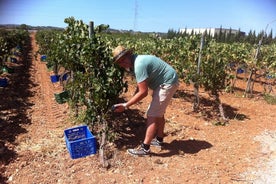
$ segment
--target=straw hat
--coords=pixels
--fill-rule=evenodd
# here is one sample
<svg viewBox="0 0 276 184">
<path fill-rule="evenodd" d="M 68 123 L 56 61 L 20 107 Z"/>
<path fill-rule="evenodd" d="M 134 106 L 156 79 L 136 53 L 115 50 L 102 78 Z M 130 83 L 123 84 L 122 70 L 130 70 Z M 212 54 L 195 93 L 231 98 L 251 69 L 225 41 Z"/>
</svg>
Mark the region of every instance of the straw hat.
<svg viewBox="0 0 276 184">
<path fill-rule="evenodd" d="M 132 53 L 132 51 L 127 49 L 122 46 L 121 47 L 120 45 L 116 47 L 113 51 L 113 56 L 114 62 L 116 62 L 120 60 L 124 56 L 129 53 Z"/>
</svg>

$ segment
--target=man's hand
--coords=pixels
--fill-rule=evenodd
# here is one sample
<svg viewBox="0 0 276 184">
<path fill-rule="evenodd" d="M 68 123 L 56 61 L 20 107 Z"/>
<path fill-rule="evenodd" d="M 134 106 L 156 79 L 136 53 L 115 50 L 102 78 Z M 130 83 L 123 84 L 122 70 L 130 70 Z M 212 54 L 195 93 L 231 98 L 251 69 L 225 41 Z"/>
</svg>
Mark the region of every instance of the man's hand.
<svg viewBox="0 0 276 184">
<path fill-rule="evenodd" d="M 127 107 L 126 108 L 126 103 L 119 103 L 121 104 L 116 104 L 112 106 L 112 110 L 115 112 L 121 112 L 125 111 Z"/>
<path fill-rule="evenodd" d="M 137 87 L 138 85 L 138 91 L 130 100 L 129 99 L 127 103 L 122 103 L 113 105 L 112 108 L 113 112 L 122 112 L 132 105 L 138 102 L 147 96 L 148 92 L 148 88 L 147 79 L 143 81 L 139 83 L 138 83 Z"/>
</svg>

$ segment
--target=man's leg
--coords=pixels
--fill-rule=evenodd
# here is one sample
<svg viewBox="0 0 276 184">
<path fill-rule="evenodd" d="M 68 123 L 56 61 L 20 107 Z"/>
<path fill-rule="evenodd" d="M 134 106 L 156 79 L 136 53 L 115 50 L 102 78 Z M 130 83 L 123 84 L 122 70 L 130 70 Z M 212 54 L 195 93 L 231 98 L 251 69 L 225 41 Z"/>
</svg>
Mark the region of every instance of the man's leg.
<svg viewBox="0 0 276 184">
<path fill-rule="evenodd" d="M 156 136 L 160 137 L 158 138 L 162 138 L 166 135 L 164 135 L 165 122 L 164 115 L 163 117 L 157 118 L 157 123 L 158 121 L 157 126 L 157 131 Z"/>
<path fill-rule="evenodd" d="M 159 132 L 157 132 L 159 125 L 158 119 L 160 118 L 153 117 L 149 117 L 148 115 L 147 120 L 147 127 L 145 136 L 144 141 L 143 143 L 149 145 L 150 145 L 150 144 L 152 140 L 156 135 Z"/>
<path fill-rule="evenodd" d="M 150 145 L 152 144 L 152 140 L 156 137 L 159 142 L 158 141 L 158 146 L 160 146 L 163 141 L 164 133 L 165 122 L 164 115 L 167 107 L 175 91 L 177 90 L 178 84 L 176 84 L 172 86 L 168 85 L 161 86 L 153 92 L 153 99 L 148 109 L 147 114 L 147 128 L 145 136 L 143 143 L 140 148 L 136 149 L 129 149 L 128 152 L 133 155 L 140 155 L 138 156 L 148 155 L 150 152 Z"/>
<path fill-rule="evenodd" d="M 147 149 L 149 149 L 150 145 L 152 145 L 158 147 L 162 147 L 163 140 L 164 136 L 164 132 L 165 122 L 164 116 L 160 117 L 148 117 L 147 122 L 147 128 L 145 138 L 143 144 L 143 146 Z"/>
<path fill-rule="evenodd" d="M 156 136 L 157 130 L 157 118 L 153 117 L 147 117 L 147 127 L 145 137 L 142 145 L 137 148 L 133 149 L 128 149 L 128 153 L 132 154 L 130 155 L 142 156 L 149 155 L 150 153 L 150 147 L 152 139 Z"/>
<path fill-rule="evenodd" d="M 150 103 L 147 113 L 147 119 L 148 117 L 147 126 L 151 128 L 146 132 L 146 137 L 144 141 L 145 144 L 149 142 L 148 138 L 152 139 L 157 136 L 159 138 L 163 139 L 164 135 L 165 121 L 164 115 L 166 111 L 166 109 L 170 102 L 179 85 L 177 82 L 176 84 L 172 85 L 162 85 L 153 92 L 151 105 Z M 155 136 L 151 137 L 154 130 L 151 129 L 155 128 Z M 152 126 L 151 123 L 155 123 Z"/>
</svg>

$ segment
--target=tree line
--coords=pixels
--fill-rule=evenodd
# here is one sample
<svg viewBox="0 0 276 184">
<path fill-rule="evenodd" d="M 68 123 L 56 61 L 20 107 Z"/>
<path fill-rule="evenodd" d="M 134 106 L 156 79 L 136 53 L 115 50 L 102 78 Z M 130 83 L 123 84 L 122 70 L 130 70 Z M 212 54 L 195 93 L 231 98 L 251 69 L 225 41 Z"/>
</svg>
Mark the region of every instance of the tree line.
<svg viewBox="0 0 276 184">
<path fill-rule="evenodd" d="M 211 35 L 211 33 L 207 31 L 204 33 L 206 37 L 212 38 L 216 40 L 216 42 L 225 43 L 233 43 L 237 42 L 244 43 L 257 44 L 262 37 L 263 37 L 263 43 L 261 43 L 265 45 L 267 44 L 271 44 L 276 43 L 276 35 L 274 38 L 272 28 L 269 34 L 268 34 L 263 31 L 262 31 L 258 33 L 257 34 L 255 30 L 250 30 L 248 34 L 247 35 L 239 29 L 237 33 L 234 33 L 232 29 L 231 28 L 226 31 L 221 26 L 220 29 L 218 33 L 217 32 L 213 35 Z M 180 37 L 184 37 L 190 35 L 195 35 L 198 34 L 194 31 L 192 31 L 192 33 L 185 32 L 187 31 L 182 32 L 171 29 L 169 29 L 166 36 L 168 38 Z"/>
</svg>

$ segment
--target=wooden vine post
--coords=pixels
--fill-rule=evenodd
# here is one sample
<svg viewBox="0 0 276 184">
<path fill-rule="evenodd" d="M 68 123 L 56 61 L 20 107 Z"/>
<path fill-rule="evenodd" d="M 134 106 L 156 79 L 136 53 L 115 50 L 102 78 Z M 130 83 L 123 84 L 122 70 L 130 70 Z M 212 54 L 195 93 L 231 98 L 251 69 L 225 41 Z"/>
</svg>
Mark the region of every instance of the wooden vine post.
<svg viewBox="0 0 276 184">
<path fill-rule="evenodd" d="M 193 111 L 197 112 L 199 108 L 199 85 L 197 79 L 194 83 L 194 92 L 195 98 L 193 106 Z M 204 43 L 204 39 L 205 33 L 203 33 L 201 39 L 200 49 L 198 58 L 197 71 L 197 76 L 201 75 L 200 74 L 200 70 L 201 60 L 202 51 Z"/>
<path fill-rule="evenodd" d="M 101 165 L 105 168 L 107 168 L 109 164 L 108 163 L 105 158 L 105 153 L 106 137 L 107 137 L 106 133 L 107 127 L 107 123 L 105 117 L 101 117 L 100 120 L 102 124 L 100 125 L 102 126 L 101 129 L 102 129 L 100 135 L 99 142 L 100 140 L 99 154 L 99 158 Z M 92 40 L 95 35 L 94 28 L 94 23 L 95 22 L 91 21 L 89 23 L 89 38 Z"/>
<path fill-rule="evenodd" d="M 94 31 L 94 23 L 95 22 L 91 21 L 89 23 L 89 38 L 93 38 L 94 34 L 95 34 Z"/>
</svg>

